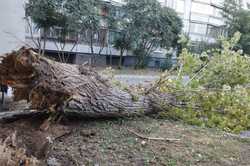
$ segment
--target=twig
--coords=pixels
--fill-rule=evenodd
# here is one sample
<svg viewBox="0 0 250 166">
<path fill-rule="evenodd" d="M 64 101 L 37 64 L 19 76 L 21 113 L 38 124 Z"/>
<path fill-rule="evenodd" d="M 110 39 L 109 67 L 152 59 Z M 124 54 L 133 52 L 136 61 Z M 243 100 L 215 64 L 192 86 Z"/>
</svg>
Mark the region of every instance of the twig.
<svg viewBox="0 0 250 166">
<path fill-rule="evenodd" d="M 159 138 L 151 137 L 147 137 L 136 132 L 132 130 L 127 128 L 128 131 L 133 134 L 142 139 L 152 140 L 159 141 L 164 141 L 171 142 L 180 141 L 180 139 L 176 139 L 166 138 Z"/>
<path fill-rule="evenodd" d="M 198 76 L 199 76 L 200 73 L 205 69 L 206 69 L 206 68 L 209 64 L 209 62 L 207 63 L 200 69 L 199 70 L 186 84 L 184 85 L 186 86 L 191 82 Z"/>
<path fill-rule="evenodd" d="M 70 135 L 72 134 L 72 130 L 69 130 L 71 131 L 66 132 L 61 135 L 56 137 L 56 138 L 53 139 L 56 140 L 57 140 Z"/>
</svg>

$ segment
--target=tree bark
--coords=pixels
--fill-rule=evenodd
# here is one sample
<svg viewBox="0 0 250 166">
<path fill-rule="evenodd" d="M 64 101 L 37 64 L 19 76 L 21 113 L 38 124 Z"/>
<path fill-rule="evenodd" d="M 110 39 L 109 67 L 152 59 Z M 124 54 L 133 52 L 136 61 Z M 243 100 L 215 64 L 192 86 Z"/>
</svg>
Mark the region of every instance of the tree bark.
<svg viewBox="0 0 250 166">
<path fill-rule="evenodd" d="M 36 116 L 46 115 L 47 113 L 45 111 L 29 110 L 15 110 L 17 111 L 1 112 L 0 113 L 0 122 L 8 122 L 15 121 L 15 120 L 28 118 Z"/>
<path fill-rule="evenodd" d="M 21 49 L 6 55 L 0 65 L 0 83 L 11 86 L 14 90 L 14 100 L 26 100 L 31 103 L 31 108 L 39 111 L 46 110 L 53 112 L 59 112 L 63 114 L 97 118 L 110 117 L 121 117 L 135 115 L 156 113 L 165 110 L 167 105 L 168 106 L 172 105 L 175 100 L 175 97 L 169 94 L 163 94 L 154 89 L 143 94 L 136 94 L 136 96 L 127 91 L 122 90 L 118 87 L 112 86 L 109 81 L 104 79 L 89 67 L 76 65 L 65 64 L 56 62 L 39 55 L 31 49 L 21 48 Z"/>
</svg>

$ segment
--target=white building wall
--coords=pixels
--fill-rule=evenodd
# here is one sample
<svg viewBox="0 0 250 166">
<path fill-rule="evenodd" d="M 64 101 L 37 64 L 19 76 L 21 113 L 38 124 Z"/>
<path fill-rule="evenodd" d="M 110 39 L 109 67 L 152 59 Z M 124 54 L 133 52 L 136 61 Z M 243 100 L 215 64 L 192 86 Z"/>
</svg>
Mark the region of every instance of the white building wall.
<svg viewBox="0 0 250 166">
<path fill-rule="evenodd" d="M 190 21 L 192 6 L 192 0 L 185 0 L 184 2 L 184 6 L 182 7 L 184 7 L 183 11 L 184 17 L 183 16 L 184 29 L 184 31 L 183 29 L 184 33 L 188 33 L 190 30 Z"/>
<path fill-rule="evenodd" d="M 224 25 L 224 22 L 220 12 L 221 12 L 220 8 L 224 0 L 158 0 L 162 6 L 167 6 L 174 9 L 179 15 L 182 18 L 184 26 L 183 28 L 183 32 L 189 35 L 190 39 L 195 42 L 196 41 L 204 41 L 213 43 L 216 42 L 216 38 L 208 35 L 210 35 L 208 27 L 209 26 L 219 27 Z M 72 51 L 78 53 L 91 53 L 89 46 L 85 45 L 81 43 L 75 47 Z M 119 51 L 118 51 L 111 47 L 107 48 L 107 47 L 103 49 L 102 54 L 111 55 L 119 55 Z M 46 49 L 51 50 L 58 50 L 53 42 L 48 42 L 46 48 Z M 124 0 L 104 0 L 111 3 L 124 4 Z M 164 50 L 158 49 L 154 54 L 154 56 L 160 55 L 165 55 Z M 67 51 L 71 50 L 72 45 L 68 43 L 63 51 Z M 99 47 L 94 47 L 95 53 L 99 53 Z M 243 0 L 245 5 L 247 3 L 244 1 L 250 1 L 250 0 Z M 31 44 L 30 40 L 26 41 Z"/>
<path fill-rule="evenodd" d="M 223 20 L 218 10 L 215 6 L 220 6 L 224 0 L 159 0 L 162 5 L 170 7 L 176 10 L 183 20 L 184 24 L 184 32 L 189 34 L 192 40 L 203 40 L 206 36 L 206 31 L 203 26 L 207 24 L 217 26 L 223 25 Z M 24 2 L 26 0 L 1 0 L 0 3 L 0 54 L 5 53 L 22 46 L 26 42 L 32 45 L 32 43 L 29 38 L 29 34 L 25 33 L 25 22 L 23 18 L 25 17 Z M 80 44 L 72 51 L 79 52 L 90 53 L 90 49 L 88 46 Z M 119 55 L 119 51 L 118 53 L 117 50 L 110 48 L 105 48 L 102 53 L 107 54 Z M 53 42 L 48 42 L 47 47 L 48 50 L 57 50 Z M 247 9 L 247 3 L 250 3 L 250 0 L 243 0 L 243 6 Z M 124 0 L 105 0 L 111 2 L 124 3 Z M 66 47 L 65 51 L 69 51 L 71 47 L 69 43 Z M 99 48 L 95 48 L 96 52 L 98 52 Z M 199 25 L 195 25 L 194 23 L 200 23 Z M 39 32 L 35 35 L 39 36 Z M 207 41 L 215 41 L 210 39 Z"/>
<path fill-rule="evenodd" d="M 91 54 L 91 49 L 89 45 L 82 43 L 78 44 L 75 46 L 71 43 L 67 43 L 62 51 L 60 48 L 59 43 L 56 43 L 51 41 L 47 41 L 46 44 L 46 50 L 53 51 L 60 51 L 69 52 L 80 53 Z M 120 52 L 117 50 L 113 48 L 109 47 L 105 47 L 101 50 L 101 54 L 106 55 L 120 55 Z M 36 46 L 32 40 L 30 38 L 26 37 L 26 43 L 34 48 L 36 48 Z M 101 47 L 94 46 L 93 49 L 95 54 L 99 54 L 100 48 Z M 41 47 L 42 49 L 43 47 L 43 42 Z M 123 54 L 126 55 L 127 53 L 127 52 Z"/>
<path fill-rule="evenodd" d="M 189 35 L 190 39 L 193 41 L 202 41 L 215 42 L 216 40 L 211 39 L 208 34 L 209 34 L 209 30 L 208 26 L 212 26 L 219 27 L 224 25 L 224 22 L 220 12 L 221 12 L 220 7 L 222 6 L 223 0 L 165 0 L 165 3 L 161 3 L 176 10 L 179 15 L 182 18 L 184 26 L 183 28 L 183 32 Z"/>
<path fill-rule="evenodd" d="M 243 8 L 245 9 L 249 9 L 250 5 L 250 0 L 242 0 Z"/>
<path fill-rule="evenodd" d="M 23 19 L 25 15 L 24 4 L 24 0 L 0 0 L 0 54 L 2 54 L 18 48 L 24 45 L 25 39 L 25 23 L 24 19 Z"/>
</svg>

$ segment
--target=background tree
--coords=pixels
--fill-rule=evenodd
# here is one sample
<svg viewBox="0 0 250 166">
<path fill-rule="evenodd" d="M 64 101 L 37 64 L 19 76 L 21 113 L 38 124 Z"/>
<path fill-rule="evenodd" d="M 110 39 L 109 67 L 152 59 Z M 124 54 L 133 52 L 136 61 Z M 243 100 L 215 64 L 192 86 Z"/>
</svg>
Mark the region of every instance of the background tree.
<svg viewBox="0 0 250 166">
<path fill-rule="evenodd" d="M 136 68 L 141 68 L 145 66 L 146 62 L 146 57 L 148 56 L 159 47 L 165 48 L 167 49 L 171 47 L 175 47 L 177 43 L 179 33 L 181 32 L 182 26 L 182 22 L 175 11 L 171 9 L 166 7 L 162 8 L 159 2 L 155 0 L 139 0 L 141 1 L 133 0 L 128 0 L 125 6 L 125 21 L 127 21 L 127 28 L 135 43 L 135 48 L 133 49 L 134 53 L 138 58 L 137 65 L 136 63 Z"/>
<path fill-rule="evenodd" d="M 182 53 L 182 51 L 184 48 L 189 49 L 190 49 L 191 44 L 190 37 L 189 38 L 188 34 L 182 34 L 180 35 L 179 36 L 179 40 L 177 41 L 178 45 L 177 44 L 178 51 L 178 55 Z"/>
<path fill-rule="evenodd" d="M 42 37 L 43 43 L 42 55 L 44 55 L 48 34 L 50 32 L 54 33 L 53 37 L 53 41 L 57 49 L 58 53 L 59 60 L 62 62 L 67 62 L 68 60 L 68 56 L 70 55 L 66 55 L 65 50 L 64 51 L 66 45 L 68 34 L 71 33 L 77 34 L 77 30 L 71 22 L 71 18 L 67 11 L 65 7 L 65 0 L 50 0 L 46 1 L 42 0 L 29 0 L 26 6 L 27 18 L 28 16 L 27 21 L 29 21 L 34 22 L 38 29 L 43 32 L 40 36 L 40 40 Z M 41 48 L 40 44 L 41 42 L 40 41 L 36 45 L 38 48 L 40 53 Z M 76 45 L 78 40 L 76 40 L 73 45 L 71 51 L 73 50 Z M 29 29 L 32 31 L 32 28 Z M 28 18 L 30 17 L 31 19 Z M 74 35 L 77 36 L 79 35 Z"/>
<path fill-rule="evenodd" d="M 107 18 L 106 20 L 107 13 L 105 13 L 105 9 L 101 7 L 103 7 L 103 2 L 99 0 L 68 0 L 66 4 L 66 6 L 68 13 L 71 18 L 71 24 L 75 26 L 79 31 L 82 34 L 88 34 L 86 35 L 82 35 L 86 37 L 85 40 L 90 47 L 92 58 L 91 60 L 93 64 L 95 63 L 96 59 L 96 54 L 94 48 L 94 40 L 97 36 L 99 45 L 99 54 L 100 54 L 105 44 L 106 36 L 101 31 L 104 29 L 108 29 Z"/>
<path fill-rule="evenodd" d="M 70 54 L 65 52 L 65 48 L 67 43 L 73 44 L 69 52 L 72 52 L 76 46 L 79 42 L 80 38 L 79 37 L 79 29 L 73 24 L 72 23 L 72 19 L 68 13 L 66 12 L 68 12 L 65 7 L 66 0 L 55 0 L 56 6 L 57 18 L 57 22 L 56 26 L 51 29 L 52 33 L 56 34 L 53 37 L 53 41 L 58 51 L 58 55 L 60 62 L 62 62 L 67 63 L 69 58 Z"/>
<path fill-rule="evenodd" d="M 243 9 L 242 6 L 241 0 L 225 0 L 223 10 L 223 17 L 225 18 L 227 26 L 228 34 L 229 37 L 232 37 L 236 32 L 240 32 L 242 35 L 240 40 L 236 47 L 238 48 L 236 49 L 242 49 L 244 53 L 249 54 L 250 54 L 250 11 Z"/>
<path fill-rule="evenodd" d="M 119 66 L 118 67 L 120 70 L 122 67 L 122 63 L 123 55 L 126 50 L 128 51 L 128 50 L 132 49 L 132 43 L 130 35 L 129 36 L 128 31 L 124 30 L 125 31 L 121 31 L 117 37 L 115 38 L 114 43 L 114 48 L 117 48 L 115 49 L 120 50 Z"/>
<path fill-rule="evenodd" d="M 47 1 L 41 0 L 29 0 L 27 4 L 26 5 L 26 16 L 31 18 L 31 19 L 36 25 L 40 32 L 43 31 L 43 44 L 42 55 L 44 55 L 45 49 L 46 48 L 47 34 L 50 29 L 51 28 L 56 25 L 57 25 L 58 21 L 58 14 L 56 11 L 56 5 L 59 4 L 55 1 L 57 0 L 45 0 Z M 39 48 L 39 52 L 41 51 Z"/>
</svg>

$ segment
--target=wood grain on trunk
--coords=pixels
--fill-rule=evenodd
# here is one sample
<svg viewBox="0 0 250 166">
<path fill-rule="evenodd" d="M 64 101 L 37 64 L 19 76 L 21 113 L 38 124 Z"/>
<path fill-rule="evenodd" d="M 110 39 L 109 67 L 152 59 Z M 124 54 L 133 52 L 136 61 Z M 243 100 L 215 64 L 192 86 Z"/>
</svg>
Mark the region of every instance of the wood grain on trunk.
<svg viewBox="0 0 250 166">
<path fill-rule="evenodd" d="M 109 117 L 121 117 L 139 114 L 149 114 L 156 113 L 163 110 L 163 107 L 170 105 L 174 101 L 174 97 L 168 94 L 163 94 L 153 90 L 148 93 L 142 94 L 138 94 L 135 100 L 132 94 L 117 87 L 115 87 L 88 66 L 67 64 L 56 62 L 41 56 L 31 49 L 22 48 L 19 50 L 5 55 L 0 65 L 0 83 L 14 88 L 14 98 L 16 101 L 21 100 L 26 100 L 31 103 L 31 109 L 55 111 L 79 116 L 96 118 Z"/>
</svg>

